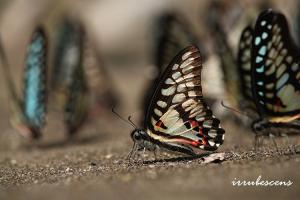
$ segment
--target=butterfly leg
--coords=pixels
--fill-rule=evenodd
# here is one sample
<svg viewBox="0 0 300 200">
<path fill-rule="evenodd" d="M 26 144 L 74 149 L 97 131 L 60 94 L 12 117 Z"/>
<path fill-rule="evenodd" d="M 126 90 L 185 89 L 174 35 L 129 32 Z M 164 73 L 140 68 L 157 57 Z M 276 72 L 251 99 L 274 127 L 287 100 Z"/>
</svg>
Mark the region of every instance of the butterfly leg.
<svg viewBox="0 0 300 200">
<path fill-rule="evenodd" d="M 254 151 L 257 152 L 261 146 L 262 142 L 261 143 L 262 137 L 263 136 L 257 133 L 255 133 L 254 146 Z"/>
<path fill-rule="evenodd" d="M 278 146 L 275 140 L 275 136 L 274 135 L 270 133 L 269 136 L 272 141 L 274 146 L 275 146 L 277 152 L 279 152 Z"/>
<path fill-rule="evenodd" d="M 286 133 L 282 133 L 281 136 L 284 137 L 285 141 L 285 142 L 288 147 L 289 152 L 292 152 L 294 154 L 298 153 L 296 151 L 295 145 L 292 144 L 287 134 Z"/>
<path fill-rule="evenodd" d="M 129 153 L 126 158 L 126 160 L 130 161 L 129 162 L 130 165 L 131 161 L 131 158 L 135 156 L 136 146 L 136 144 L 135 141 Z"/>
</svg>

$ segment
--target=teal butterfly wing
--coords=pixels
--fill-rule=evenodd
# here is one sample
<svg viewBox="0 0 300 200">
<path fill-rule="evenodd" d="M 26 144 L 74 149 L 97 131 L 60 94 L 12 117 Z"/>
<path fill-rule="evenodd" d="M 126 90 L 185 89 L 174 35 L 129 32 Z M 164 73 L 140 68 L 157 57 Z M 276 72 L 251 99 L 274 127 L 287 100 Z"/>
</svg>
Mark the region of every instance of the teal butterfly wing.
<svg viewBox="0 0 300 200">
<path fill-rule="evenodd" d="M 27 49 L 27 53 L 25 62 L 24 77 L 23 75 L 24 81 L 22 107 L 23 114 L 26 120 L 28 125 L 32 131 L 32 137 L 39 137 L 40 131 L 45 125 L 46 104 L 47 94 L 47 79 L 46 75 L 47 57 L 47 39 L 43 28 L 39 27 L 33 34 L 32 39 Z"/>
<path fill-rule="evenodd" d="M 56 45 L 56 51 L 54 59 L 54 64 L 55 66 L 52 73 L 52 89 L 57 93 L 59 102 L 64 106 L 66 128 L 70 136 L 76 133 L 86 120 L 88 113 L 88 89 L 87 82 L 83 65 L 84 31 L 82 26 L 78 23 L 69 19 L 65 19 L 58 29 Z"/>
<path fill-rule="evenodd" d="M 162 76 L 150 103 L 148 111 L 145 120 L 145 129 L 149 136 L 160 143 L 186 150 L 187 153 L 191 147 L 207 150 L 215 150 L 223 143 L 225 131 L 220 127 L 220 122 L 212 113 L 212 112 L 203 100 L 201 81 L 201 76 L 202 64 L 200 52 L 198 48 L 194 46 L 189 46 L 177 54 L 177 55 L 165 70 Z"/>
<path fill-rule="evenodd" d="M 275 117 L 290 116 L 296 115 L 300 113 L 300 83 L 299 50 L 292 39 L 289 30 L 287 22 L 283 14 L 271 10 L 267 10 L 260 15 L 256 23 L 255 28 L 252 45 L 251 59 L 252 67 L 252 95 L 258 111 L 261 116 L 271 116 Z"/>
</svg>

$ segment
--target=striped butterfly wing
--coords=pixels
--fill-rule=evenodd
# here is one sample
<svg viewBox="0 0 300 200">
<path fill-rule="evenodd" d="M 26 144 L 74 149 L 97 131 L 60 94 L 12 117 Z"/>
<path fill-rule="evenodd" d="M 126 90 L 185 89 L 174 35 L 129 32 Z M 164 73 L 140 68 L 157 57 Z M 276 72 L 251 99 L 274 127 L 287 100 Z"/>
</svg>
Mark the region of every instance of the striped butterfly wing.
<svg viewBox="0 0 300 200">
<path fill-rule="evenodd" d="M 143 110 L 146 114 L 148 107 L 148 102 L 150 101 L 159 81 L 160 76 L 168 65 L 172 60 L 174 56 L 178 54 L 181 50 L 188 46 L 196 44 L 199 46 L 202 53 L 204 48 L 200 45 L 198 45 L 200 43 L 194 33 L 190 28 L 191 27 L 187 21 L 181 15 L 173 13 L 165 13 L 157 18 L 154 24 L 154 59 L 154 63 L 157 68 L 157 74 L 152 81 L 147 89 L 147 93 L 144 98 L 143 103 Z"/>
<path fill-rule="evenodd" d="M 159 70 L 159 75 L 166 68 L 173 58 L 174 55 L 178 54 L 181 50 L 187 46 L 197 44 L 199 43 L 194 33 L 190 28 L 191 27 L 188 22 L 184 20 L 183 16 L 173 13 L 168 13 L 163 15 L 158 18 L 155 24 L 154 32 L 155 38 L 154 44 L 156 44 L 154 51 L 154 55 L 155 63 Z"/>
<path fill-rule="evenodd" d="M 46 79 L 46 68 L 47 46 L 47 39 L 44 32 L 43 28 L 38 28 L 33 34 L 32 39 L 27 49 L 27 54 L 25 63 L 24 80 L 22 107 L 23 113 L 30 128 L 35 130 L 39 130 L 43 127 L 45 123 L 46 105 L 46 92 L 47 88 Z"/>
<path fill-rule="evenodd" d="M 251 80 L 251 49 L 252 41 L 253 29 L 249 26 L 247 26 L 242 32 L 239 44 L 238 51 L 237 63 L 240 80 L 240 91 L 243 95 L 245 100 L 250 100 L 252 99 Z"/>
<path fill-rule="evenodd" d="M 228 42 L 226 33 L 223 29 L 220 24 L 215 22 L 214 29 L 215 27 L 214 43 L 215 41 L 215 51 L 216 51 L 219 58 L 220 58 L 221 66 L 224 76 L 225 90 L 226 88 L 228 99 L 229 97 L 229 102 L 235 106 L 238 106 L 240 101 L 242 100 L 242 95 L 241 97 L 240 89 L 238 85 L 239 81 L 239 76 L 238 72 L 237 63 L 233 53 L 233 51 Z"/>
<path fill-rule="evenodd" d="M 71 136 L 72 135 L 78 131 L 78 130 L 86 120 L 88 116 L 88 111 L 89 99 L 88 88 L 86 79 L 84 75 L 84 71 L 81 65 L 78 65 L 74 71 L 71 83 L 69 86 L 68 94 L 67 99 L 65 106 L 65 120 L 67 127 L 68 132 Z"/>
<path fill-rule="evenodd" d="M 276 117 L 292 115 L 300 113 L 300 84 L 299 51 L 291 37 L 286 19 L 283 14 L 275 12 L 271 10 L 266 10 L 258 18 L 255 27 L 252 45 L 251 59 L 252 69 L 252 90 L 253 98 L 259 113 L 262 116 L 272 116 Z"/>
<path fill-rule="evenodd" d="M 165 71 L 156 90 L 152 99 L 146 116 L 145 127 L 149 136 L 163 143 L 166 143 L 173 146 L 200 148 L 206 150 L 216 150 L 219 145 L 223 143 L 225 131 L 220 126 L 220 121 L 213 116 L 212 112 L 205 103 L 203 99 L 201 83 L 201 72 L 202 68 L 200 52 L 199 49 L 194 46 L 189 46 L 180 52 L 169 65 Z"/>
</svg>

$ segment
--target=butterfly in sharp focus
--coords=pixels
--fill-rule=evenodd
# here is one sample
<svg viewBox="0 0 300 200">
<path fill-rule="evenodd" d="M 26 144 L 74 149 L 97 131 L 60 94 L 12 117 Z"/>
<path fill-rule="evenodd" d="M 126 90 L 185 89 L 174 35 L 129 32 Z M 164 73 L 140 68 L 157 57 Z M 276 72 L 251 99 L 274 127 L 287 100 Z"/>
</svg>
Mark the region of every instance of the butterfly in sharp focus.
<svg viewBox="0 0 300 200">
<path fill-rule="evenodd" d="M 266 135 L 272 134 L 279 135 L 285 133 L 285 134 L 300 133 L 300 73 L 299 60 L 300 56 L 298 47 L 295 44 L 290 34 L 287 21 L 284 15 L 270 9 L 261 13 L 257 19 L 253 35 L 251 55 L 251 79 L 252 97 L 260 117 L 258 120 L 254 121 L 252 125 L 254 132 Z M 281 131 L 282 128 L 284 132 Z"/>
<path fill-rule="evenodd" d="M 144 122 L 144 129 L 136 129 L 131 133 L 131 137 L 134 142 L 134 146 L 132 151 L 145 149 L 150 150 L 154 150 L 158 147 L 160 147 L 176 152 L 192 155 L 196 154 L 193 148 L 214 151 L 224 142 L 224 135 L 225 131 L 220 127 L 220 121 L 216 118 L 204 101 L 202 92 L 201 79 L 202 62 L 200 52 L 198 48 L 194 46 L 189 46 L 177 54 L 177 56 L 173 59 L 164 72 L 154 93 L 149 104 L 149 108 L 146 114 Z"/>
<path fill-rule="evenodd" d="M 27 53 L 25 61 L 25 67 L 23 75 L 23 94 L 21 98 L 19 96 L 16 91 L 16 88 L 11 77 L 10 69 L 11 68 L 7 59 L 3 48 L 1 48 L 1 55 L 2 65 L 4 70 L 4 74 L 6 81 L 8 85 L 8 91 L 10 95 L 12 104 L 12 113 L 13 115 L 11 121 L 13 126 L 25 137 L 33 139 L 39 138 L 41 135 L 41 130 L 45 124 L 46 105 L 47 89 L 46 83 L 47 47 L 47 38 L 44 31 L 43 27 L 38 27 L 34 32 L 32 36 L 31 40 L 27 47 Z"/>
<path fill-rule="evenodd" d="M 58 96 L 59 104 L 63 104 L 65 114 L 64 115 L 67 130 L 70 136 L 77 132 L 78 130 L 86 120 L 88 113 L 88 109 L 89 99 L 87 82 L 83 66 L 83 54 L 84 32 L 82 26 L 75 21 L 68 18 L 65 18 L 62 24 L 58 28 L 54 60 L 54 66 L 52 74 L 52 89 L 56 94 Z"/>
<path fill-rule="evenodd" d="M 174 55 L 178 54 L 182 49 L 190 45 L 196 45 L 200 48 L 201 52 L 205 52 L 203 47 L 200 43 L 200 39 L 196 36 L 194 31 L 191 29 L 191 25 L 183 18 L 185 17 L 174 12 L 169 12 L 161 15 L 156 19 L 153 28 L 154 41 L 153 56 L 154 64 L 156 68 L 156 74 L 146 91 L 148 91 L 143 101 L 143 110 L 146 114 L 148 107 L 148 103 L 151 98 L 151 95 L 154 91 L 161 75 L 172 59 Z"/>
</svg>

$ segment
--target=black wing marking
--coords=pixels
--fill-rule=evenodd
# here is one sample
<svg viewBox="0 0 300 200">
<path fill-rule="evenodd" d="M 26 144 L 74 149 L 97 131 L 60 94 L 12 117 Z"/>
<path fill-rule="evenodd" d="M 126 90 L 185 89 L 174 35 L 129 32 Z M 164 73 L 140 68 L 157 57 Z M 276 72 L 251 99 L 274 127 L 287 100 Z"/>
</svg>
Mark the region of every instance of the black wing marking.
<svg viewBox="0 0 300 200">
<path fill-rule="evenodd" d="M 277 116 L 292 115 L 300 112 L 300 85 L 299 50 L 292 39 L 289 31 L 287 22 L 283 14 L 275 12 L 271 10 L 267 10 L 260 14 L 256 23 L 253 37 L 251 57 L 252 89 L 253 98 L 259 113 L 262 116 Z"/>
<path fill-rule="evenodd" d="M 202 67 L 199 49 L 194 46 L 189 46 L 180 52 L 173 60 L 164 72 L 162 77 L 152 99 L 146 116 L 145 127 L 149 135 L 160 142 L 171 143 L 178 145 L 191 145 L 191 146 L 208 150 L 213 150 L 217 149 L 219 145 L 223 143 L 225 131 L 220 126 L 220 121 L 214 117 L 211 111 L 206 104 L 203 99 L 201 83 L 201 73 Z"/>
</svg>

